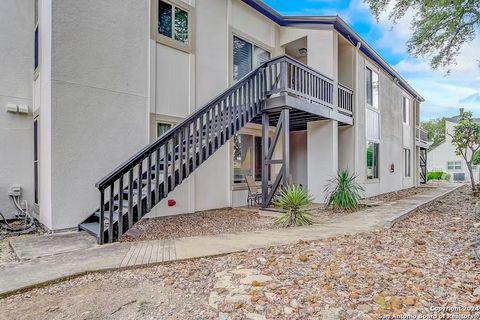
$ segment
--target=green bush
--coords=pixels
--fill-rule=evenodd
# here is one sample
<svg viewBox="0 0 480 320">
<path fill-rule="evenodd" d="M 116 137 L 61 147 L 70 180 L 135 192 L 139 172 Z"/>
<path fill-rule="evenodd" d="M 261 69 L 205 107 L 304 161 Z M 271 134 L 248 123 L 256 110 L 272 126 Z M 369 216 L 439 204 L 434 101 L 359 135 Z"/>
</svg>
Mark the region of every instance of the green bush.
<svg viewBox="0 0 480 320">
<path fill-rule="evenodd" d="M 432 171 L 427 173 L 427 180 L 442 180 L 442 176 L 444 175 L 444 172 L 440 171 Z"/>
<path fill-rule="evenodd" d="M 448 173 L 442 173 L 441 181 L 442 180 L 449 181 L 451 179 L 451 175 Z"/>
<path fill-rule="evenodd" d="M 282 190 L 274 204 L 285 211 L 276 219 L 276 223 L 285 226 L 283 227 L 298 226 L 309 225 L 313 224 L 313 216 L 306 210 L 313 202 L 313 197 L 299 186 L 289 186 Z"/>
<path fill-rule="evenodd" d="M 359 185 L 356 181 L 356 175 L 350 174 L 348 170 L 342 170 L 337 172 L 337 176 L 329 181 L 325 188 L 327 206 L 333 206 L 334 208 L 347 209 L 352 210 L 358 207 L 360 200 L 364 191 L 363 187 Z"/>
</svg>

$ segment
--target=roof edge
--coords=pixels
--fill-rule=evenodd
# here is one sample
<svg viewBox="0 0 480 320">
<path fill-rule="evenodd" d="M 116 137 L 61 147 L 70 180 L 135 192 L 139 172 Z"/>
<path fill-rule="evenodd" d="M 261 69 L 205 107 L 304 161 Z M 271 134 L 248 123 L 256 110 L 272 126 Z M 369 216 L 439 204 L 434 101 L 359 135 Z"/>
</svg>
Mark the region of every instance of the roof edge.
<svg viewBox="0 0 480 320">
<path fill-rule="evenodd" d="M 241 0 L 274 22 L 281 26 L 291 26 L 295 24 L 332 24 L 336 30 L 355 45 L 359 43 L 361 44 L 360 49 L 367 57 L 371 59 L 383 68 L 393 79 L 397 79 L 401 87 L 403 88 L 421 102 L 426 100 L 412 87 L 408 83 L 393 67 L 389 64 L 340 17 L 338 16 L 284 16 L 260 0 Z"/>
</svg>

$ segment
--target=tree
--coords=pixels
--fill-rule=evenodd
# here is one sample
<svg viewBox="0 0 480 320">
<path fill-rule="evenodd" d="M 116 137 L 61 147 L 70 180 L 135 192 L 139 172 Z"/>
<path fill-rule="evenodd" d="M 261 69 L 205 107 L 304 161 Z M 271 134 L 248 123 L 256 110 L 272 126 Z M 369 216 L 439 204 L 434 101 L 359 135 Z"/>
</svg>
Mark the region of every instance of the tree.
<svg viewBox="0 0 480 320">
<path fill-rule="evenodd" d="M 452 138 L 452 144 L 454 145 L 456 154 L 463 157 L 466 163 L 469 172 L 472 189 L 472 191 L 476 191 L 475 183 L 473 175 L 472 165 L 476 154 L 480 148 L 480 125 L 473 120 L 471 112 L 463 112 L 460 116 L 457 125 L 454 126 L 453 134 L 449 134 Z"/>
<path fill-rule="evenodd" d="M 436 146 L 445 140 L 445 119 L 443 116 L 442 118 L 434 119 L 426 121 L 423 121 L 420 126 L 428 132 L 428 141 L 432 141 L 433 143 L 430 147 L 435 147 Z"/>
<path fill-rule="evenodd" d="M 430 63 L 432 68 L 447 67 L 456 63 L 456 59 L 463 44 L 473 40 L 480 25 L 480 0 L 365 0 L 378 21 L 380 14 L 390 8 L 391 2 L 393 6 L 388 18 L 395 23 L 405 15 L 409 9 L 413 9 L 415 15 L 412 24 L 413 35 L 407 43 L 408 52 L 412 55 L 418 57 L 430 57 Z"/>
</svg>

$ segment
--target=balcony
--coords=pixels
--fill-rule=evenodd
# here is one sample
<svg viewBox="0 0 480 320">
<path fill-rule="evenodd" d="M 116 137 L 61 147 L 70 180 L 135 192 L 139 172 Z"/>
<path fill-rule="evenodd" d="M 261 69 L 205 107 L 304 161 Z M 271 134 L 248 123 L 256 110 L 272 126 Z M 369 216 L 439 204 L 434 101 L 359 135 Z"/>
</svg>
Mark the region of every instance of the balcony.
<svg viewBox="0 0 480 320">
<path fill-rule="evenodd" d="M 290 106 L 299 115 L 294 117 L 299 126 L 298 130 L 305 126 L 308 121 L 327 119 L 337 120 L 340 125 L 353 125 L 353 91 L 345 85 L 339 84 L 335 85 L 335 81 L 326 76 L 314 69 L 288 56 L 283 56 L 270 62 L 267 74 L 267 85 L 270 89 L 267 95 L 266 110 L 272 110 L 281 108 L 285 106 Z"/>
<path fill-rule="evenodd" d="M 416 132 L 415 136 L 416 140 L 416 145 L 422 147 L 428 147 L 428 132 L 424 129 L 419 126 L 416 126 Z"/>
</svg>

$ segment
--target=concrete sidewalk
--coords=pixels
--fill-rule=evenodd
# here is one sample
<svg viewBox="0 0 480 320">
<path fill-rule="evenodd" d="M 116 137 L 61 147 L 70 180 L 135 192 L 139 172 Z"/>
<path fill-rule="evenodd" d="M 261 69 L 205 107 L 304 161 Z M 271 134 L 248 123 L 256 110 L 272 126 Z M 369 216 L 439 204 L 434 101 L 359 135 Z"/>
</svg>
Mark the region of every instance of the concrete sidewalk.
<svg viewBox="0 0 480 320">
<path fill-rule="evenodd" d="M 318 224 L 313 226 L 219 235 L 182 238 L 131 243 L 117 243 L 78 249 L 74 251 L 35 258 L 28 260 L 0 266 L 0 297 L 21 290 L 60 280 L 77 275 L 95 271 L 108 270 L 160 263 L 170 261 L 218 255 L 243 251 L 251 249 L 294 243 L 300 239 L 307 240 L 317 240 L 347 234 L 352 234 L 377 230 L 391 226 L 418 208 L 448 194 L 462 185 L 456 184 L 445 184 L 435 188 L 430 188 L 421 194 L 397 201 L 387 203 L 348 215 L 332 219 L 326 223 Z"/>
</svg>

